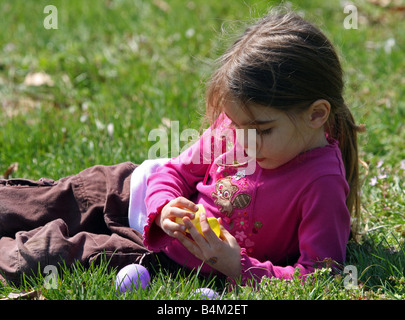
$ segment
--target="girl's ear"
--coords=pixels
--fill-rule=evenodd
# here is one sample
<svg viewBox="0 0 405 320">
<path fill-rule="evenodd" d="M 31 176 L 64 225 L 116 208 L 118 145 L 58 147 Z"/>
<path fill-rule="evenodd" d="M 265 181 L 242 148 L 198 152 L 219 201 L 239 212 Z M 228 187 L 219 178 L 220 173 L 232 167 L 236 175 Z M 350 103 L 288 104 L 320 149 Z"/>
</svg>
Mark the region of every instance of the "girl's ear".
<svg viewBox="0 0 405 320">
<path fill-rule="evenodd" d="M 311 105 L 307 111 L 308 118 L 307 118 L 309 126 L 315 129 L 317 129 L 321 127 L 325 124 L 328 119 L 330 112 L 330 108 L 331 108 L 330 104 L 327 100 L 323 99 L 318 99 L 320 100 L 317 100 L 313 103 Z"/>
</svg>

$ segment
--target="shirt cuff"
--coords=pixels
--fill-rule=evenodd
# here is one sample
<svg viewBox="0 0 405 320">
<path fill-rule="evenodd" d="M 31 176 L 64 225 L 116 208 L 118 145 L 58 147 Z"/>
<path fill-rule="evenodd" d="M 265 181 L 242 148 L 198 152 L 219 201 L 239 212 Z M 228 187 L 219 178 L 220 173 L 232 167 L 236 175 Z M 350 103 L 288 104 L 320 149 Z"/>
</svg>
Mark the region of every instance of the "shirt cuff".
<svg viewBox="0 0 405 320">
<path fill-rule="evenodd" d="M 149 213 L 147 219 L 146 224 L 144 227 L 143 238 L 143 242 L 147 249 L 155 252 L 159 252 L 169 244 L 173 239 L 173 238 L 167 235 L 161 228 L 156 225 L 155 220 L 159 215 L 163 207 L 170 201 L 165 201 L 163 204 L 156 208 L 153 212 Z"/>
</svg>

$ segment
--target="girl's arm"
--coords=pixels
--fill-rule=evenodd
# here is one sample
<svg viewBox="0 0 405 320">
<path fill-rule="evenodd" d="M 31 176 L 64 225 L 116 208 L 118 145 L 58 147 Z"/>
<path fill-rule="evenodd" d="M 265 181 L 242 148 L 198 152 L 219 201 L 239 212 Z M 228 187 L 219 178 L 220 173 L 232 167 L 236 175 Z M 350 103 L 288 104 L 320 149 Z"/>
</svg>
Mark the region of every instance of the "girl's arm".
<svg viewBox="0 0 405 320">
<path fill-rule="evenodd" d="M 346 247 L 350 230 L 350 216 L 345 203 L 347 188 L 344 179 L 337 176 L 325 176 L 312 183 L 303 194 L 299 206 L 302 210 L 302 218 L 298 232 L 300 257 L 294 265 L 284 266 L 278 266 L 269 261 L 261 261 L 248 255 L 246 249 L 239 246 L 235 238 L 221 225 L 221 235 L 219 239 L 210 228 L 205 216 L 200 215 L 200 222 L 204 237 L 199 233 L 191 222 L 189 218 L 184 218 L 185 225 L 189 230 L 193 240 L 180 233 L 174 233 L 178 240 L 192 253 L 198 258 L 225 275 L 232 280 L 236 280 L 241 277 L 241 283 L 246 284 L 250 279 L 259 282 L 263 276 L 285 279 L 291 279 L 299 267 L 299 274 L 303 276 L 314 271 L 318 267 L 334 267 L 337 261 L 341 263 L 345 260 Z"/>
<path fill-rule="evenodd" d="M 174 239 L 162 230 L 160 219 L 156 219 L 165 207 L 170 202 L 176 199 L 185 198 L 189 199 L 196 191 L 196 185 L 203 180 L 206 175 L 213 160 L 213 154 L 212 149 L 215 142 L 211 129 L 207 129 L 199 140 L 177 157 L 172 159 L 149 177 L 145 201 L 148 213 L 147 223 L 144 229 L 144 243 L 150 250 L 157 251 L 164 247 Z"/>
</svg>

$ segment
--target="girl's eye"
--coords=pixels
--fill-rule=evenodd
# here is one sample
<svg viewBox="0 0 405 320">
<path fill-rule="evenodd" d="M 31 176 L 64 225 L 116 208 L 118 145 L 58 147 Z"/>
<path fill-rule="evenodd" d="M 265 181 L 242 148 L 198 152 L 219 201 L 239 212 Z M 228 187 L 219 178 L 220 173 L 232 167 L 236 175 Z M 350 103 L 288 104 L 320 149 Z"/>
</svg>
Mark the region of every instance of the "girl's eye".
<svg viewBox="0 0 405 320">
<path fill-rule="evenodd" d="M 271 133 L 272 132 L 272 128 L 268 128 L 270 129 L 261 130 L 260 133 L 262 135 L 267 135 Z"/>
</svg>

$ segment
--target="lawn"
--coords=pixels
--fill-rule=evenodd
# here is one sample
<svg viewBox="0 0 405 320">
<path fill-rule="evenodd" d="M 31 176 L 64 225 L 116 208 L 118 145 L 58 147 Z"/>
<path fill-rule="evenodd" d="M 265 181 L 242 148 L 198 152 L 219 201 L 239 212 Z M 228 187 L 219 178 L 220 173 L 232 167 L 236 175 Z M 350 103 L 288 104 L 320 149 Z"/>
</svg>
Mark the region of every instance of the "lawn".
<svg viewBox="0 0 405 320">
<path fill-rule="evenodd" d="M 113 164 L 126 161 L 139 163 L 151 156 L 150 149 L 157 141 L 149 133 L 157 127 L 167 131 L 168 137 L 187 128 L 200 129 L 204 105 L 205 82 L 212 71 L 212 63 L 248 22 L 264 14 L 277 1 L 157 0 L 56 0 L 51 2 L 57 10 L 57 19 L 50 20 L 44 8 L 51 3 L 42 0 L 30 1 L 0 1 L 0 106 L 0 175 L 38 179 L 42 177 L 57 178 L 73 174 L 95 164 Z M 360 0 L 352 2 L 357 10 L 357 28 L 347 29 L 344 22 L 353 11 L 344 13 L 344 1 L 292 1 L 288 3 L 322 28 L 339 50 L 345 71 L 346 87 L 345 96 L 358 122 L 365 124 L 367 131 L 358 138 L 363 162 L 362 223 L 363 237 L 359 243 L 349 242 L 346 267 L 357 274 L 357 287 L 347 287 L 348 271 L 332 278 L 326 270 L 319 270 L 304 284 L 298 279 L 288 282 L 276 280 L 264 281 L 257 290 L 249 286 L 228 292 L 225 284 L 214 279 L 202 280 L 194 275 L 180 274 L 161 274 L 153 280 L 148 290 L 117 296 L 113 284 L 117 270 L 108 271 L 105 264 L 85 270 L 78 264 L 59 273 L 57 289 L 46 288 L 43 274 L 26 280 L 22 289 L 0 285 L 0 298 L 21 290 L 40 292 L 45 299 L 190 299 L 193 290 L 199 287 L 212 287 L 225 299 L 405 299 L 405 126 L 405 59 L 405 4 L 401 1 Z M 177 151 L 169 146 L 167 152 L 156 156 L 171 156 Z M 57 24 L 57 29 L 45 29 L 44 21 L 46 26 Z M 7 169 L 15 163 L 14 170 Z"/>
</svg>

